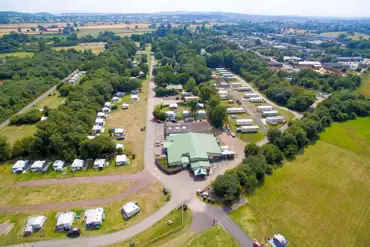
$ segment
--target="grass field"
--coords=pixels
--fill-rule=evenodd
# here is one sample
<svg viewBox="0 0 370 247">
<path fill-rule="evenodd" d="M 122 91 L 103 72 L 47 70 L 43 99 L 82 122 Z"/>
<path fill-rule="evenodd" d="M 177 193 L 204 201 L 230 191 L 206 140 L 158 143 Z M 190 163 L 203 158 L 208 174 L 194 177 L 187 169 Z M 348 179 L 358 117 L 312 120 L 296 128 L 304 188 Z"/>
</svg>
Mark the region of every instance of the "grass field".
<svg viewBox="0 0 370 247">
<path fill-rule="evenodd" d="M 191 209 L 185 210 L 182 218 L 182 209 L 173 211 L 154 225 L 148 229 L 129 240 L 124 242 L 111 245 L 109 247 L 130 247 L 130 242 L 134 242 L 136 246 L 146 247 L 155 245 L 156 246 L 177 246 L 175 245 L 168 245 L 168 241 L 179 235 L 183 230 L 189 227 L 192 220 Z M 172 221 L 171 225 L 168 224 L 168 220 Z"/>
<path fill-rule="evenodd" d="M 367 246 L 370 242 L 370 229 L 368 223 L 370 219 L 370 212 L 369 208 L 370 200 L 370 170 L 369 155 L 370 133 L 368 129 L 370 118 L 355 120 L 340 124 L 335 124 L 321 135 L 321 139 L 314 145 L 307 148 L 304 154 L 297 156 L 296 160 L 285 163 L 284 167 L 276 170 L 274 174 L 266 179 L 264 186 L 253 195 L 249 197 L 249 206 L 245 206 L 231 213 L 231 217 L 253 238 L 263 240 L 263 236 L 271 236 L 278 231 L 296 246 Z"/>
<path fill-rule="evenodd" d="M 0 53 L 0 58 L 11 57 L 16 57 L 20 58 L 29 57 L 33 57 L 34 55 L 34 53 L 32 52 L 14 52 L 12 53 Z"/>
<path fill-rule="evenodd" d="M 217 225 L 196 236 L 192 239 L 188 240 L 183 246 L 202 247 L 237 247 L 241 246 L 239 244 L 225 229 L 218 225 Z"/>
<path fill-rule="evenodd" d="M 361 86 L 355 90 L 366 97 L 370 97 L 370 73 L 366 73 L 361 76 L 362 82 Z"/>
<path fill-rule="evenodd" d="M 247 143 L 255 143 L 259 141 L 264 138 L 264 134 L 261 132 L 260 131 L 256 133 L 247 133 L 237 132 L 236 130 L 239 126 L 236 125 L 236 119 L 232 119 L 231 115 L 233 115 L 233 114 L 229 114 L 228 116 L 228 120 L 230 124 L 231 130 L 234 134 L 235 133 L 238 138 L 243 141 Z M 246 118 L 251 118 L 248 113 L 244 113 L 240 114 L 234 114 L 239 119 Z"/>
<path fill-rule="evenodd" d="M 35 132 L 36 134 L 37 127 L 36 129 L 36 124 L 26 124 L 24 125 L 9 125 L 4 127 L 0 129 L 0 135 L 6 137 L 9 143 L 12 144 L 16 141 L 23 138 L 28 136 L 32 136 Z"/>
<path fill-rule="evenodd" d="M 55 50 L 63 50 L 74 49 L 79 51 L 90 50 L 95 54 L 97 54 L 104 50 L 104 47 L 105 43 L 103 42 L 92 42 L 90 43 L 84 43 L 84 45 L 80 45 L 80 44 L 75 46 L 61 47 L 54 47 Z"/>
<path fill-rule="evenodd" d="M 4 127 L 0 129 L 0 134 L 1 136 L 5 136 L 8 140 L 10 144 L 12 144 L 17 140 L 33 135 L 36 131 L 36 124 L 29 124 L 25 125 L 9 125 Z M 58 107 L 66 98 L 64 97 L 59 97 L 59 93 L 55 92 L 51 94 L 51 95 L 44 98 L 37 103 L 35 107 L 39 108 L 43 108 L 44 106 L 48 106 L 49 108 L 54 109 Z"/>
<path fill-rule="evenodd" d="M 141 190 L 135 194 L 121 201 L 106 205 L 97 205 L 105 208 L 106 218 L 101 228 L 97 230 L 84 231 L 83 214 L 85 208 L 76 208 L 70 209 L 80 215 L 82 219 L 75 219 L 74 227 L 80 227 L 82 231 L 81 236 L 99 235 L 114 232 L 133 225 L 144 219 L 160 208 L 165 202 L 165 197 L 161 190 L 163 186 L 157 182 Z M 52 211 L 48 212 L 36 212 L 18 213 L 0 214 L 0 223 L 15 223 L 14 227 L 9 234 L 0 236 L 0 241 L 2 245 L 15 244 L 25 242 L 45 240 L 55 238 L 65 238 L 65 233 L 57 233 L 53 231 L 56 221 L 56 215 L 57 211 Z M 41 214 L 47 216 L 47 219 L 41 231 L 34 234 L 28 237 L 23 237 L 22 232 L 27 218 L 32 215 L 39 215 Z M 119 209 L 129 201 L 134 201 L 138 203 L 142 210 L 139 214 L 127 221 L 124 221 Z M 91 209 L 95 207 L 87 207 Z"/>
<path fill-rule="evenodd" d="M 324 33 L 319 34 L 325 36 L 330 36 L 337 37 L 341 34 L 343 33 L 352 38 L 352 40 L 359 40 L 362 35 L 363 39 L 369 39 L 370 36 L 366 34 L 355 32 L 355 35 L 349 35 L 345 32 L 326 32 Z"/>
<path fill-rule="evenodd" d="M 147 104 L 146 98 L 148 93 L 149 84 L 149 80 L 148 78 L 143 81 L 142 86 L 142 90 L 139 96 L 140 100 L 136 102 L 131 102 L 130 97 L 132 96 L 127 95 L 121 99 L 121 100 L 118 104 L 118 109 L 113 111 L 109 113 L 110 117 L 106 121 L 106 129 L 111 128 L 124 128 L 126 131 L 126 137 L 124 141 L 119 141 L 119 143 L 123 143 L 126 149 L 136 154 L 136 158 L 128 167 L 134 172 L 142 170 L 144 166 L 144 153 L 145 131 L 141 131 L 141 127 L 145 126 L 146 122 Z M 129 108 L 124 110 L 121 109 L 122 103 L 129 103 Z M 150 46 L 148 46 L 145 52 L 150 55 Z"/>
</svg>

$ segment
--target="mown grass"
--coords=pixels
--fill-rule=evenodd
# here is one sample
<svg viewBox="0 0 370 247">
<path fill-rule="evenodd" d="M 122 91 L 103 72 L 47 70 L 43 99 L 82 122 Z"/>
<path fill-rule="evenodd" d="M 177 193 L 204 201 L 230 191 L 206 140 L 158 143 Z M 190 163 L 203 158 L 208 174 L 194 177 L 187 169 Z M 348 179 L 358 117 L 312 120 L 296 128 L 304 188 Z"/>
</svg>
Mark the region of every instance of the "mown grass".
<svg viewBox="0 0 370 247">
<path fill-rule="evenodd" d="M 149 86 L 149 75 L 142 83 L 142 90 L 139 95 L 140 100 L 136 102 L 131 102 L 131 95 L 125 95 L 117 105 L 118 109 L 113 111 L 109 113 L 110 117 L 106 121 L 106 132 L 110 128 L 124 128 L 126 132 L 125 140 L 118 142 L 124 144 L 125 148 L 136 155 L 136 159 L 130 162 L 132 163 L 128 166 L 132 172 L 138 172 L 144 168 L 144 150 L 145 136 L 145 132 L 140 129 L 146 125 L 147 103 L 146 99 L 148 94 Z M 122 103 L 129 103 L 129 108 L 124 110 L 121 109 Z M 150 46 L 146 48 L 145 53 L 150 54 Z"/>
<path fill-rule="evenodd" d="M 263 139 L 265 135 L 261 132 L 260 131 L 255 133 L 246 133 L 238 132 L 236 129 L 241 126 L 237 126 L 236 124 L 236 120 L 239 119 L 243 119 L 245 118 L 250 119 L 254 119 L 247 113 L 244 113 L 240 114 L 229 114 L 228 117 L 228 121 L 230 125 L 231 129 L 232 132 L 235 133 L 238 138 L 243 141 L 247 143 L 255 143 Z M 234 115 L 238 118 L 236 119 L 232 119 L 231 115 Z M 255 120 L 254 121 L 253 125 L 255 125 L 257 124 Z"/>
<path fill-rule="evenodd" d="M 6 137 L 9 143 L 12 144 L 16 141 L 25 137 L 31 136 L 36 133 L 36 124 L 25 124 L 23 125 L 9 125 L 4 127 L 0 129 L 0 135 Z"/>
<path fill-rule="evenodd" d="M 241 246 L 239 244 L 225 229 L 218 225 L 217 225 L 191 239 L 186 242 L 183 246 L 202 247 L 237 247 Z"/>
<path fill-rule="evenodd" d="M 75 219 L 74 227 L 79 227 L 82 231 L 81 235 L 84 236 L 99 235 L 114 232 L 126 228 L 135 224 L 152 214 L 161 207 L 162 207 L 165 202 L 165 197 L 161 191 L 162 185 L 157 182 L 151 185 L 135 194 L 128 197 L 121 201 L 119 201 L 106 205 L 95 205 L 98 207 L 104 207 L 106 218 L 101 228 L 97 230 L 84 230 L 83 214 L 85 209 L 94 208 L 96 207 L 77 208 L 70 209 L 80 215 L 81 219 Z M 57 233 L 53 231 L 56 223 L 56 217 L 57 211 L 49 211 L 47 212 L 33 212 L 0 214 L 0 222 L 14 223 L 14 227 L 9 234 L 0 236 L 0 241 L 2 245 L 7 245 L 58 238 L 64 238 L 66 237 L 65 233 Z M 28 217 L 34 215 L 44 215 L 48 217 L 41 231 L 34 234 L 28 237 L 22 237 L 25 223 Z M 130 201 L 134 201 L 138 203 L 142 210 L 139 214 L 127 221 L 123 220 L 120 210 L 123 205 Z"/>
<path fill-rule="evenodd" d="M 267 177 L 263 187 L 252 196 L 248 197 L 249 205 L 240 208 L 230 215 L 251 237 L 263 240 L 264 236 L 271 236 L 278 231 L 296 246 L 365 246 L 370 242 L 368 222 L 370 222 L 370 213 L 369 209 L 370 197 L 370 167 L 368 151 L 369 143 L 369 132 L 367 128 L 370 118 L 356 120 L 341 124 L 335 124 L 321 135 L 322 140 L 317 141 L 315 145 L 308 147 L 302 155 L 297 156 L 295 161 L 286 162 L 282 168 L 275 171 L 272 176 Z"/>
<path fill-rule="evenodd" d="M 151 246 L 155 245 L 160 244 L 159 246 L 163 246 L 167 245 L 168 241 L 178 234 L 189 227 L 192 220 L 192 217 L 190 209 L 185 210 L 183 216 L 184 216 L 182 221 L 182 209 L 174 210 L 169 214 L 163 218 L 154 225 L 148 229 L 129 240 L 124 242 L 111 245 L 109 247 L 130 247 L 130 242 L 134 242 L 135 246 L 140 246 L 142 247 L 147 246 Z M 173 222 L 170 226 L 168 223 L 169 220 Z"/>
<path fill-rule="evenodd" d="M 49 95 L 45 97 L 37 103 L 35 107 L 42 108 L 45 106 L 46 106 L 51 109 L 55 109 L 56 108 L 64 102 L 67 98 L 65 97 L 61 97 L 57 91 L 54 91 Z"/>
<path fill-rule="evenodd" d="M 0 53 L 0 58 L 11 57 L 23 58 L 26 57 L 33 57 L 34 55 L 34 53 L 32 52 L 15 52 L 11 53 Z"/>
</svg>

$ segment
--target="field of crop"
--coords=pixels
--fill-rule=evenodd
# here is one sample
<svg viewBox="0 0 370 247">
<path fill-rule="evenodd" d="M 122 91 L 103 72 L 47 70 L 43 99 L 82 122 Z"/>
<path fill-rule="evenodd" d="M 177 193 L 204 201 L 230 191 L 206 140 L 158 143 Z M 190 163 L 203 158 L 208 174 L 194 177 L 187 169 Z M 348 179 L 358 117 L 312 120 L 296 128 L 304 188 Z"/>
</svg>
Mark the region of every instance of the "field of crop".
<svg viewBox="0 0 370 247">
<path fill-rule="evenodd" d="M 16 57 L 20 58 L 29 57 L 33 57 L 34 55 L 34 53 L 32 52 L 14 52 L 12 53 L 0 53 L 0 58 L 9 57 Z"/>
<path fill-rule="evenodd" d="M 369 39 L 370 36 L 366 34 L 362 33 L 357 33 L 356 31 L 354 35 L 349 35 L 345 32 L 324 32 L 326 33 L 322 33 L 319 35 L 327 36 L 331 36 L 336 37 L 341 34 L 343 33 L 352 38 L 352 40 L 359 40 L 361 36 L 362 37 L 364 38 L 362 39 Z"/>
<path fill-rule="evenodd" d="M 79 51 L 90 50 L 95 54 L 97 54 L 104 50 L 104 47 L 105 43 L 103 42 L 92 42 L 90 43 L 85 43 L 74 46 L 62 47 L 56 47 L 53 49 L 59 50 L 63 50 L 74 49 Z"/>
<path fill-rule="evenodd" d="M 315 145 L 308 147 L 302 155 L 297 156 L 296 160 L 286 163 L 271 176 L 266 178 L 265 185 L 249 198 L 249 206 L 245 206 L 231 213 L 231 217 L 253 238 L 263 240 L 263 236 L 271 236 L 278 231 L 296 246 L 367 246 L 370 241 L 370 229 L 368 223 L 370 219 L 370 212 L 369 208 L 370 200 L 370 165 L 369 161 L 370 133 L 368 129 L 370 118 L 363 118 L 340 124 L 335 124 L 321 135 L 321 139 Z"/>
</svg>

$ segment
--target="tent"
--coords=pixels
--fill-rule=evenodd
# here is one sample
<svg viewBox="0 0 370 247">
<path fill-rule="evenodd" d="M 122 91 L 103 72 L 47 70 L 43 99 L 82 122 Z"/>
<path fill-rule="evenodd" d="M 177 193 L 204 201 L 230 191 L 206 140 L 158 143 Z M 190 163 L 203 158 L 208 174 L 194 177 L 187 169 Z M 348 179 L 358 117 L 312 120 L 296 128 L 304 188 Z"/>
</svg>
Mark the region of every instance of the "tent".
<svg viewBox="0 0 370 247">
<path fill-rule="evenodd" d="M 207 170 L 203 168 L 199 168 L 194 171 L 195 176 L 204 175 L 204 176 L 208 175 Z"/>
</svg>

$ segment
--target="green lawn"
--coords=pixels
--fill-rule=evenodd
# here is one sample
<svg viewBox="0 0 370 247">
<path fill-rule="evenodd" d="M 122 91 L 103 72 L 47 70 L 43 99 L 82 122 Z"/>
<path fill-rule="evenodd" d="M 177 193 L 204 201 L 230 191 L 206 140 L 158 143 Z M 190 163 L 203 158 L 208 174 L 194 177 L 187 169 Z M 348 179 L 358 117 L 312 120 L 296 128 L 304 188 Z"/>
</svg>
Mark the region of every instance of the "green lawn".
<svg viewBox="0 0 370 247">
<path fill-rule="evenodd" d="M 41 108 L 45 107 L 43 106 L 48 106 L 49 108 L 54 109 L 56 108 L 64 102 L 67 98 L 65 97 L 61 97 L 57 91 L 54 91 L 49 95 L 45 97 L 36 104 L 36 107 Z"/>
<path fill-rule="evenodd" d="M 263 139 L 265 136 L 262 132 L 252 133 L 245 133 L 237 132 L 236 130 L 239 126 L 236 125 L 236 119 L 232 119 L 231 115 L 232 116 L 233 115 L 237 116 L 238 119 L 247 118 L 251 118 L 248 113 L 244 113 L 240 114 L 228 114 L 228 120 L 230 124 L 231 130 L 234 134 L 235 133 L 238 138 L 243 141 L 247 143 L 255 143 Z M 255 121 L 254 124 L 256 124 Z"/>
<path fill-rule="evenodd" d="M 159 221 L 154 225 L 148 229 L 129 240 L 121 243 L 114 244 L 109 247 L 130 247 L 130 242 L 134 242 L 136 246 L 152 246 L 157 243 L 163 243 L 163 247 L 174 235 L 177 235 L 181 230 L 189 227 L 192 220 L 192 217 L 190 209 L 186 210 L 183 215 L 184 219 L 182 221 L 182 209 L 175 210 Z M 170 226 L 168 223 L 169 220 L 173 222 Z"/>
<path fill-rule="evenodd" d="M 14 52 L 12 53 L 0 53 L 0 58 L 9 57 L 16 57 L 20 58 L 29 57 L 33 57 L 34 55 L 34 53 L 32 52 Z"/>
<path fill-rule="evenodd" d="M 0 129 L 0 135 L 6 137 L 10 144 L 12 144 L 17 140 L 21 139 L 28 136 L 31 136 L 36 133 L 36 125 L 34 124 L 26 124 L 24 125 L 9 125 L 4 127 Z"/>
<path fill-rule="evenodd" d="M 85 209 L 93 208 L 95 207 L 84 207 L 70 209 L 82 217 L 79 219 L 75 219 L 73 226 L 81 228 L 82 232 L 81 235 L 84 236 L 99 235 L 114 232 L 138 223 L 162 207 L 166 201 L 166 199 L 161 190 L 163 186 L 157 182 L 149 186 L 128 197 L 121 201 L 117 201 L 113 203 L 105 205 L 96 205 L 99 206 L 104 207 L 106 218 L 101 228 L 97 230 L 84 230 L 83 214 Z M 56 211 L 43 212 L 32 212 L 0 214 L 0 224 L 5 222 L 10 223 L 14 223 L 14 227 L 8 235 L 0 235 L 0 243 L 3 245 L 7 245 L 33 241 L 46 240 L 56 238 L 65 238 L 65 233 L 57 233 L 53 231 L 56 223 Z M 24 225 L 28 217 L 34 215 L 39 215 L 41 214 L 47 216 L 47 219 L 41 231 L 34 234 L 28 237 L 23 237 L 22 232 L 24 228 Z M 140 213 L 127 221 L 123 220 L 120 210 L 123 205 L 130 201 L 134 201 L 138 203 L 142 210 Z"/>
<path fill-rule="evenodd" d="M 294 118 L 294 114 L 291 112 L 280 108 L 276 108 L 277 112 L 278 110 L 279 115 L 283 116 L 284 118 L 287 122 L 293 119 Z"/>
<path fill-rule="evenodd" d="M 370 123 L 370 118 L 365 118 L 334 125 L 321 135 L 321 139 L 314 145 L 307 148 L 303 155 L 296 156 L 296 160 L 287 163 L 281 168 L 276 170 L 272 176 L 267 177 L 264 186 L 253 195 L 248 197 L 249 205 L 232 212 L 230 216 L 253 238 L 263 240 L 264 235 L 271 236 L 278 231 L 296 246 L 367 246 L 370 242 L 370 229 L 368 223 L 370 219 L 370 176 L 369 147 L 370 134 L 367 127 Z"/>
<path fill-rule="evenodd" d="M 370 97 L 370 73 L 366 73 L 361 76 L 362 82 L 361 86 L 357 89 L 355 90 L 357 91 L 361 94 L 367 97 Z"/>
<path fill-rule="evenodd" d="M 9 125 L 4 127 L 0 129 L 0 134 L 1 136 L 5 136 L 8 140 L 10 144 L 12 144 L 17 140 L 30 136 L 36 133 L 37 127 L 36 129 L 36 124 L 27 124 L 23 125 Z M 60 97 L 58 96 L 58 92 L 54 92 L 49 96 L 47 96 L 38 102 L 35 107 L 39 108 L 43 108 L 44 106 L 48 106 L 49 108 L 54 109 L 58 107 L 66 98 L 64 97 Z"/>
<path fill-rule="evenodd" d="M 187 241 L 183 246 L 202 247 L 237 247 L 241 246 L 239 244 L 225 229 L 218 225 L 216 225 L 216 226 L 202 233 Z"/>
</svg>

